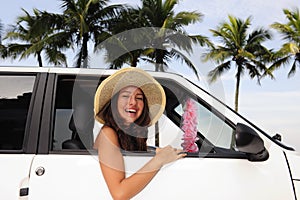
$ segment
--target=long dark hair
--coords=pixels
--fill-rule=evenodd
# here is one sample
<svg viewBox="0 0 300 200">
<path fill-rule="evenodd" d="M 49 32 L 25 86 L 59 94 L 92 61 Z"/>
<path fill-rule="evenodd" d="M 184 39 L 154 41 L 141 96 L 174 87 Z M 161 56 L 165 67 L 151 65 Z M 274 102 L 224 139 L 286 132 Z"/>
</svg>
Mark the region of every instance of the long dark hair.
<svg viewBox="0 0 300 200">
<path fill-rule="evenodd" d="M 144 93 L 143 94 L 144 107 L 141 115 L 135 122 L 128 125 L 125 124 L 123 119 L 121 118 L 117 109 L 117 100 L 119 95 L 118 91 L 111 99 L 111 101 L 107 102 L 101 111 L 97 115 L 104 119 L 105 123 L 104 125 L 110 127 L 115 130 L 118 136 L 119 142 L 121 149 L 128 151 L 147 151 L 147 145 L 146 143 L 148 135 L 148 126 L 151 122 L 148 103 Z"/>
</svg>

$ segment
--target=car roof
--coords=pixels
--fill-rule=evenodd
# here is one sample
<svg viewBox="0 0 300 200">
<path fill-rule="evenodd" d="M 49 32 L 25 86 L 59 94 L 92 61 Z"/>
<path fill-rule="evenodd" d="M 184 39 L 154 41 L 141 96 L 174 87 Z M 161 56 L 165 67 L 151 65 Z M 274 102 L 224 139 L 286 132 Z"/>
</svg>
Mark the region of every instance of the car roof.
<svg viewBox="0 0 300 200">
<path fill-rule="evenodd" d="M 55 67 L 40 67 L 20 66 L 1 66 L 0 68 L 0 72 L 28 72 L 26 73 L 35 72 L 53 73 L 64 74 L 99 74 L 108 75 L 113 73 L 118 70 L 116 69 L 94 68 L 75 68 Z M 150 70 L 144 70 L 156 76 L 163 76 L 161 77 L 173 75 L 183 77 L 182 75 L 170 72 L 158 72 Z"/>
</svg>

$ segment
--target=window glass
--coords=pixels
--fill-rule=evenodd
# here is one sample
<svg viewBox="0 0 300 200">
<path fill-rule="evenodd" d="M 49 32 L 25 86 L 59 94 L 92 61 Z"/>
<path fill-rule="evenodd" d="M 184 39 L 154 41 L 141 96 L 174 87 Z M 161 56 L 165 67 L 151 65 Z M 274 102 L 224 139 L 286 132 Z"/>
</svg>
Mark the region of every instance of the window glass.
<svg viewBox="0 0 300 200">
<path fill-rule="evenodd" d="M 93 129 L 94 125 L 93 106 L 93 100 L 95 91 L 98 84 L 98 79 L 94 77 L 90 77 L 86 76 L 79 77 L 68 75 L 62 75 L 58 77 L 58 80 L 56 92 L 55 107 L 54 113 L 55 112 L 54 128 L 52 144 L 52 150 L 69 150 L 92 149 L 93 141 Z"/>
<path fill-rule="evenodd" d="M 27 117 L 34 84 L 35 80 L 35 76 L 8 76 L 0 75 L 0 150 L 20 150 L 22 149 Z"/>
</svg>

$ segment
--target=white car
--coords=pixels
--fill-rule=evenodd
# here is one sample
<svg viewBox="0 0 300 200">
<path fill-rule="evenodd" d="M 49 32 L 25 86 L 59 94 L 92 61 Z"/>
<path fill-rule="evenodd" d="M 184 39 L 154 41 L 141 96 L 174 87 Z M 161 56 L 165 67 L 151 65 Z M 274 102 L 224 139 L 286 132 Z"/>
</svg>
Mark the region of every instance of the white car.
<svg viewBox="0 0 300 200">
<path fill-rule="evenodd" d="M 2 67 L 0 67 L 0 74 L 0 199 L 7 200 L 27 199 L 32 200 L 80 200 L 84 199 L 95 200 L 112 199 L 101 173 L 97 153 L 93 148 L 93 143 L 101 125 L 96 123 L 93 117 L 93 100 L 95 91 L 100 82 L 115 71 L 99 69 Z M 148 72 L 160 82 L 165 90 L 167 97 L 166 109 L 157 126 L 150 127 L 148 144 L 149 152 L 124 152 L 127 176 L 133 173 L 138 169 L 154 155 L 152 147 L 171 145 L 177 148 L 181 148 L 183 133 L 181 128 L 185 102 L 189 99 L 197 106 L 197 133 L 199 139 L 196 143 L 200 152 L 190 153 L 185 158 L 163 167 L 145 189 L 133 199 L 151 200 L 156 199 L 211 199 L 219 200 L 223 199 L 250 200 L 294 200 L 300 197 L 300 155 L 290 147 L 283 145 L 279 140 L 269 135 L 211 95 L 180 75 L 160 72 Z"/>
</svg>

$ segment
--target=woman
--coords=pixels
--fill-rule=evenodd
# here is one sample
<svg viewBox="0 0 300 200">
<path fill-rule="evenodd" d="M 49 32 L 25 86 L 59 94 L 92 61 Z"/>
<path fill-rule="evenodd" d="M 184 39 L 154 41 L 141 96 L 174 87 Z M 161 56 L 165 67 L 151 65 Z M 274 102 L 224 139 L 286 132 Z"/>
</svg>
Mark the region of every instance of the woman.
<svg viewBox="0 0 300 200">
<path fill-rule="evenodd" d="M 158 82 L 146 72 L 140 69 L 131 67 L 122 69 L 118 71 L 103 81 L 99 86 L 95 95 L 95 119 L 104 124 L 97 137 L 94 145 L 98 152 L 101 170 L 105 180 L 113 199 L 130 199 L 140 192 L 152 179 L 157 173 L 163 165 L 184 157 L 186 154 L 179 150 L 168 146 L 156 149 L 156 154 L 153 158 L 134 174 L 128 177 L 125 176 L 124 159 L 123 161 L 122 150 L 129 151 L 147 151 L 147 145 L 146 143 L 147 139 L 148 127 L 156 123 L 164 111 L 166 101 L 164 90 Z"/>
</svg>

